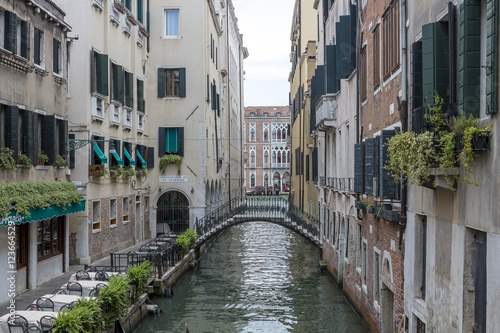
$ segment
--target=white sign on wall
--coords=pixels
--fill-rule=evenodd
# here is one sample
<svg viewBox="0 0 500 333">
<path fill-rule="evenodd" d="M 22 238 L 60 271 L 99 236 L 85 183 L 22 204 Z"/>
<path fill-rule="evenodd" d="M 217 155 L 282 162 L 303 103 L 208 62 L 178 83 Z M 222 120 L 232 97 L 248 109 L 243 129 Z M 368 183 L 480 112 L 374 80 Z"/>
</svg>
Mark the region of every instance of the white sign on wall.
<svg viewBox="0 0 500 333">
<path fill-rule="evenodd" d="M 177 176 L 159 176 L 159 182 L 172 182 L 176 183 L 181 182 L 188 182 L 188 176 L 186 175 L 179 175 Z"/>
</svg>

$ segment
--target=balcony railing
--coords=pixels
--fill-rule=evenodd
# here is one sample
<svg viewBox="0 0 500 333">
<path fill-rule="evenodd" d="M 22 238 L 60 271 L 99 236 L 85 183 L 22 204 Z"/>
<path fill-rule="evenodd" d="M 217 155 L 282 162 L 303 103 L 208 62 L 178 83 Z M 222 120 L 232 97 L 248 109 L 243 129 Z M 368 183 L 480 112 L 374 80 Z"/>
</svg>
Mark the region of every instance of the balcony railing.
<svg viewBox="0 0 500 333">
<path fill-rule="evenodd" d="M 328 188 L 332 190 L 344 192 L 354 193 L 354 178 L 345 178 L 325 177 L 320 177 L 320 182 L 321 186 L 326 186 Z M 322 178 L 324 178 L 324 185 L 321 181 Z"/>
<path fill-rule="evenodd" d="M 319 185 L 323 187 L 326 187 L 326 177 L 322 176 L 320 176 L 319 179 Z"/>
<path fill-rule="evenodd" d="M 325 131 L 330 129 L 334 129 L 336 126 L 337 110 L 337 106 L 336 95 L 323 95 L 316 106 L 316 128 L 321 131 Z"/>
<path fill-rule="evenodd" d="M 272 168 L 289 168 L 290 164 L 288 163 L 272 163 Z"/>
<path fill-rule="evenodd" d="M 433 124 L 427 120 L 427 115 L 433 115 L 434 113 L 431 109 L 431 107 L 420 107 L 412 110 L 412 131 L 417 133 L 421 133 L 427 131 L 433 131 L 434 129 L 432 128 Z M 458 113 L 457 106 L 456 104 L 443 104 L 441 107 L 442 114 L 445 121 L 450 122 L 453 117 L 457 117 Z"/>
</svg>

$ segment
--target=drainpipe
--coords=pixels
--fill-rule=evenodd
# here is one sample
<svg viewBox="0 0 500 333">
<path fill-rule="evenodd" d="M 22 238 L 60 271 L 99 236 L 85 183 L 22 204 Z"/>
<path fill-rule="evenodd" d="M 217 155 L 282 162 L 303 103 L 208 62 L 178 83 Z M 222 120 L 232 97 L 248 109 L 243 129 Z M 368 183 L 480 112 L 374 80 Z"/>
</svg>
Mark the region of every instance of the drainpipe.
<svg viewBox="0 0 500 333">
<path fill-rule="evenodd" d="M 406 24 L 406 0 L 401 0 L 400 6 L 401 10 L 401 25 L 402 39 L 401 43 L 402 47 L 402 100 L 399 106 L 400 116 L 402 127 L 402 132 L 408 131 L 408 117 L 407 94 L 407 47 Z M 402 250 L 403 235 L 405 231 L 407 219 L 407 181 L 401 183 L 401 210 L 400 225 L 399 246 L 399 250 Z"/>
<path fill-rule="evenodd" d="M 362 140 L 362 133 L 360 133 L 360 124 L 361 120 L 360 107 L 360 86 L 359 63 L 359 56 L 360 52 L 361 36 L 360 32 L 361 26 L 360 22 L 361 22 L 362 6 L 357 3 L 357 24 L 356 35 L 357 33 L 356 42 L 357 40 L 356 47 L 356 67 L 357 71 L 356 78 L 356 123 L 355 121 L 356 127 L 356 144 L 360 143 Z M 356 195 L 356 201 L 360 201 L 360 195 L 358 192 Z M 359 212 L 359 210 L 357 210 L 357 217 L 361 220 Z"/>
</svg>

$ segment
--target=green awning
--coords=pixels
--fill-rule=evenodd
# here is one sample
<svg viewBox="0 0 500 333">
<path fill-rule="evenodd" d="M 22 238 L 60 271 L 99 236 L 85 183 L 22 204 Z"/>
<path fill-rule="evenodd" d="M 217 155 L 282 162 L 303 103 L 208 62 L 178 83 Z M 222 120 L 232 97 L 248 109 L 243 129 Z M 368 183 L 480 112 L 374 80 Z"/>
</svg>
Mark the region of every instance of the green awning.
<svg viewBox="0 0 500 333">
<path fill-rule="evenodd" d="M 103 153 L 99 147 L 95 142 L 93 146 L 94 151 L 98 156 L 101 161 L 101 163 L 107 163 L 107 158 Z"/>
<path fill-rule="evenodd" d="M 135 166 L 135 162 L 130 155 L 126 148 L 124 146 L 124 154 L 129 161 L 129 165 L 131 166 Z"/>
<path fill-rule="evenodd" d="M 18 224 L 35 222 L 50 219 L 54 217 L 72 214 L 85 211 L 86 203 L 85 199 L 83 197 L 80 202 L 71 204 L 64 207 L 60 207 L 55 205 L 49 206 L 51 207 L 32 209 L 28 210 L 29 216 L 25 218 L 24 214 L 17 213 L 16 211 L 12 210 L 6 219 L 2 217 L 1 221 L 0 226 L 8 226 L 9 222 L 18 225 Z"/>
<path fill-rule="evenodd" d="M 136 150 L 136 154 L 137 156 L 140 160 L 142 164 L 142 167 L 145 168 L 147 167 L 147 163 L 146 162 L 142 156 L 139 152 L 140 151 Z"/>
<path fill-rule="evenodd" d="M 116 152 L 112 152 L 113 157 L 115 158 L 118 163 L 118 165 L 122 165 L 123 167 L 124 163 L 124 162 Z"/>
</svg>

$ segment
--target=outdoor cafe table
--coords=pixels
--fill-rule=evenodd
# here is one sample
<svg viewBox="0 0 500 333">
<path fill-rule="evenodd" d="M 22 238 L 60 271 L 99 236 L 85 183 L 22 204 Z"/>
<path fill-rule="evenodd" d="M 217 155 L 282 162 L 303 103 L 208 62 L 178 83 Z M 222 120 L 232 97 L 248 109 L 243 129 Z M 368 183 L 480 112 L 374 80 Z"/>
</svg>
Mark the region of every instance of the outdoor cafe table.
<svg viewBox="0 0 500 333">
<path fill-rule="evenodd" d="M 58 295 L 51 294 L 47 294 L 43 296 L 43 297 L 51 299 L 54 304 L 54 311 L 59 311 L 62 306 L 66 305 L 83 298 L 84 299 L 95 299 L 95 297 L 90 297 L 84 296 L 82 297 L 77 295 L 73 295 L 57 294 Z"/>
<path fill-rule="evenodd" d="M 39 322 L 41 317 L 46 316 L 53 316 L 54 318 L 57 316 L 57 312 L 45 311 L 16 311 L 16 314 L 20 315 L 27 319 L 29 326 L 35 325 L 41 327 Z M 0 333 L 9 333 L 9 329 L 7 321 L 10 315 L 10 313 L 0 317 Z"/>
<path fill-rule="evenodd" d="M 82 280 L 78 281 L 77 281 L 76 274 L 75 272 L 74 274 L 72 274 L 69 280 L 69 281 L 73 282 L 79 282 Z M 104 272 L 109 276 L 107 277 L 116 276 L 120 274 L 121 273 L 117 272 Z M 95 280 L 95 278 L 96 272 L 86 272 L 88 273 L 91 280 Z"/>
<path fill-rule="evenodd" d="M 85 280 L 82 280 L 75 282 L 78 283 L 82 286 L 82 296 L 89 296 L 90 293 L 92 289 L 94 289 L 96 285 L 101 283 L 107 285 L 108 283 L 109 282 L 101 281 Z M 67 283 L 63 285 L 62 284 L 61 289 L 66 289 L 67 285 Z"/>
</svg>

